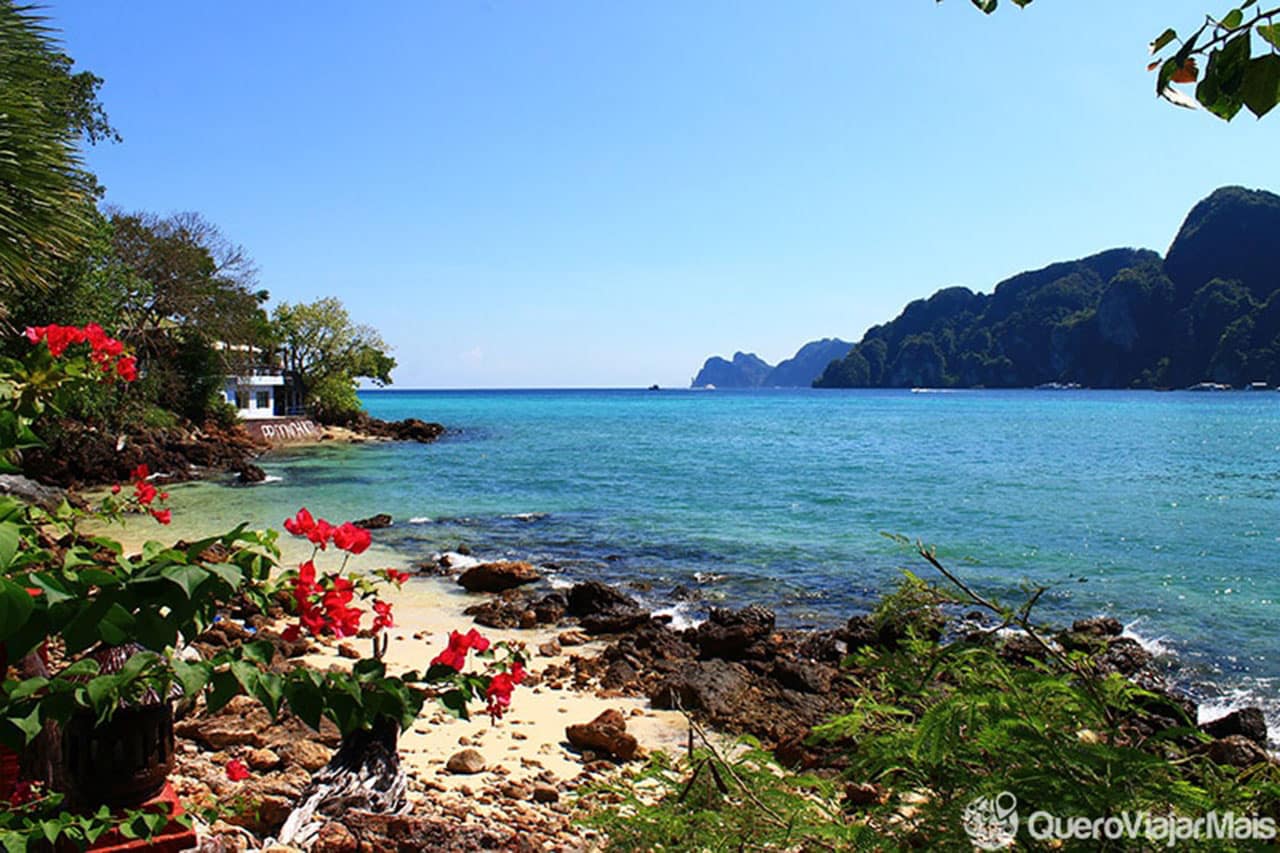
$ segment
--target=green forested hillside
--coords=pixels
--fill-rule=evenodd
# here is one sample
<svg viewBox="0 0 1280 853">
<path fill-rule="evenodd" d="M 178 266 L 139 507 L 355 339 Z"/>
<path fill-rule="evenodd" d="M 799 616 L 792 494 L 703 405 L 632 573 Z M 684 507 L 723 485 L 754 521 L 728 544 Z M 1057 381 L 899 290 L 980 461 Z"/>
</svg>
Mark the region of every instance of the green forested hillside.
<svg viewBox="0 0 1280 853">
<path fill-rule="evenodd" d="M 1280 195 L 1231 187 L 1218 190 L 1191 210 L 1164 260 L 1152 250 L 1117 249 L 1014 276 L 984 295 L 959 286 L 940 290 L 928 299 L 911 302 L 893 322 L 871 328 L 844 359 L 830 363 L 815 387 L 1025 387 L 1050 382 L 1073 382 L 1092 387 L 1180 387 L 1207 380 L 1240 386 L 1257 380 L 1280 385 L 1280 268 L 1273 257 L 1280 244 Z"/>
</svg>

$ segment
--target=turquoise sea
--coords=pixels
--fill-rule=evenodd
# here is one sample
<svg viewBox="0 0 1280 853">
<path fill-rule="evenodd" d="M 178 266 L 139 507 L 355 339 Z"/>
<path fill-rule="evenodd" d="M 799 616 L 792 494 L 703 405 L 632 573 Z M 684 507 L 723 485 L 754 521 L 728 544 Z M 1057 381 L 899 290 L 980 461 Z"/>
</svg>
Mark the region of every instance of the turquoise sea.
<svg viewBox="0 0 1280 853">
<path fill-rule="evenodd" d="M 1216 706 L 1258 702 L 1280 723 L 1280 668 L 1276 632 L 1280 603 L 1280 393 L 1044 391 L 713 391 L 572 390 L 568 391 L 380 391 L 361 394 L 371 414 L 388 419 L 415 417 L 442 422 L 455 432 L 434 445 L 375 444 L 282 451 L 262 460 L 273 481 L 250 489 L 200 484 L 180 488 L 174 497 L 221 517 L 276 521 L 302 504 L 332 520 L 390 512 L 396 525 L 375 535 L 410 561 L 465 542 L 481 557 L 516 557 L 553 565 L 562 578 L 640 581 L 654 606 L 672 606 L 671 590 L 681 585 L 701 593 L 703 603 L 681 604 L 679 614 L 694 619 L 710 602 L 763 603 L 776 609 L 784 625 L 832 625 L 863 609 L 907 568 L 930 578 L 930 567 L 881 534 L 887 530 L 937 545 L 944 562 L 985 591 L 1015 599 L 1024 583 L 1049 586 L 1037 613 L 1055 623 L 1098 613 L 1112 613 L 1153 649 L 1166 653 L 1178 679 Z"/>
</svg>

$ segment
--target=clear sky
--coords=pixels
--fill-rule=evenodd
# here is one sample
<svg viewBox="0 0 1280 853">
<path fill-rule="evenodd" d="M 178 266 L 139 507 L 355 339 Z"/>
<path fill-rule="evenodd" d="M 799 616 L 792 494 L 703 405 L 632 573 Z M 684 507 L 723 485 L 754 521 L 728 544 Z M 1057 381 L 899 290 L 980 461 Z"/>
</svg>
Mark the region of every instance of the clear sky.
<svg viewBox="0 0 1280 853">
<path fill-rule="evenodd" d="M 1224 183 L 1279 190 L 1280 113 L 1258 124 L 1245 113 L 1229 124 L 1156 101 L 1144 46 L 1167 25 L 1189 29 L 1227 4 L 1210 0 L 1039 0 L 1022 12 L 1007 2 L 989 19 L 963 0 L 621 2 L 537 0 L 413 0 L 409 2 L 54 0 L 48 10 L 77 64 L 106 78 L 101 97 L 125 141 L 88 152 L 112 205 L 160 212 L 199 210 L 252 253 L 275 300 L 300 301 L 335 294 L 395 347 L 398 387 L 468 387 L 685 385 L 707 356 L 747 349 L 774 363 L 815 337 L 859 338 L 868 326 L 894 317 L 906 302 L 953 283 L 984 290 L 1013 273 L 1122 244 L 1164 251 L 1192 203 Z"/>
</svg>

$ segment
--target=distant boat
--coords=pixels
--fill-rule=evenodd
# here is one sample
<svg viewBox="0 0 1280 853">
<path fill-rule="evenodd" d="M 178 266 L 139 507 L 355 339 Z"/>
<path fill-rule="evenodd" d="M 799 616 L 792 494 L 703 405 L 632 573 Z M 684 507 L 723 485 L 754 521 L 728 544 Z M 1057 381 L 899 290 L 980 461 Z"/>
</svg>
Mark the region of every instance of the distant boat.
<svg viewBox="0 0 1280 853">
<path fill-rule="evenodd" d="M 1210 391 L 1227 391 L 1232 390 L 1230 386 L 1226 384 L 1210 382 L 1200 382 L 1185 389 L 1191 391 L 1203 392 Z"/>
<path fill-rule="evenodd" d="M 1266 382 L 1260 381 L 1255 381 L 1246 386 L 1246 390 L 1255 391 L 1266 391 L 1271 389 Z"/>
<path fill-rule="evenodd" d="M 1084 387 L 1081 384 L 1072 382 L 1065 383 L 1055 382 L 1048 382 L 1035 386 L 1033 390 L 1052 390 L 1056 391 L 1075 390 L 1080 390 Z"/>
</svg>

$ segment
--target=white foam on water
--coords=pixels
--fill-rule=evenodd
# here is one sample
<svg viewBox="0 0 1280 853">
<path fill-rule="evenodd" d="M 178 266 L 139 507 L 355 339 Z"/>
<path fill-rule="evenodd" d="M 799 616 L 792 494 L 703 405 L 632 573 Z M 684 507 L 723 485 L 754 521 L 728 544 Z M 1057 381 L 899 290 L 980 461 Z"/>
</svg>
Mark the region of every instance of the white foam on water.
<svg viewBox="0 0 1280 853">
<path fill-rule="evenodd" d="M 680 631 L 696 627 L 706 620 L 693 615 L 696 611 L 694 607 L 688 603 L 678 603 L 672 606 L 653 611 L 653 616 L 671 616 L 670 626 L 673 630 Z"/>
<path fill-rule="evenodd" d="M 449 569 L 458 570 L 465 570 L 475 566 L 480 565 L 481 561 L 473 557 L 450 551 L 438 554 L 435 559 L 439 562 L 445 564 Z"/>
<path fill-rule="evenodd" d="M 548 584 L 554 589 L 558 590 L 563 589 L 569 589 L 574 586 L 574 582 L 560 575 L 553 575 L 545 578 Z"/>
<path fill-rule="evenodd" d="M 259 481 L 263 484 L 278 482 L 283 482 L 283 477 L 276 475 L 266 475 L 262 481 Z"/>
<path fill-rule="evenodd" d="M 1157 658 L 1172 658 L 1177 656 L 1174 649 L 1168 645 L 1168 638 L 1163 636 L 1154 638 L 1146 636 L 1136 629 L 1145 621 L 1145 617 L 1141 617 L 1124 626 L 1122 636 L 1135 640 L 1145 650 Z"/>
<path fill-rule="evenodd" d="M 422 516 L 408 518 L 408 524 L 427 524 L 432 523 L 432 519 L 430 517 Z"/>
<path fill-rule="evenodd" d="M 725 579 L 728 575 L 709 572 L 698 571 L 694 573 L 694 579 L 697 583 L 702 584 L 713 583 Z"/>
<path fill-rule="evenodd" d="M 549 513 L 543 512 L 524 512 L 522 513 L 517 513 L 504 516 L 504 518 L 528 522 L 540 520 L 549 516 Z"/>
</svg>

